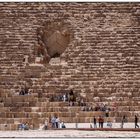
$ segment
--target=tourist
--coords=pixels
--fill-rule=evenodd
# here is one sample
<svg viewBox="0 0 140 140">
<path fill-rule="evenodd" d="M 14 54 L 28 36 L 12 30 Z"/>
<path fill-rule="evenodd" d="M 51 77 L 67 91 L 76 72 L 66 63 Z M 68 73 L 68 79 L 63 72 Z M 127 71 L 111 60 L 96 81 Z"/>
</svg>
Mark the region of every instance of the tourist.
<svg viewBox="0 0 140 140">
<path fill-rule="evenodd" d="M 139 129 L 138 120 L 138 118 L 136 114 L 135 116 L 135 128 L 137 128 L 138 127 Z"/>
<path fill-rule="evenodd" d="M 63 102 L 66 102 L 66 94 L 64 94 L 63 97 Z"/>
<path fill-rule="evenodd" d="M 23 87 L 22 87 L 19 93 L 19 95 L 25 95 L 25 92 Z"/>
<path fill-rule="evenodd" d="M 71 100 L 69 103 L 69 106 L 73 106 L 74 104 Z"/>
<path fill-rule="evenodd" d="M 19 123 L 18 129 L 20 130 L 24 130 L 25 126 L 24 122 L 23 124 L 22 122 L 20 125 Z"/>
<path fill-rule="evenodd" d="M 51 119 L 52 128 L 55 128 L 56 127 L 55 123 L 56 121 L 56 117 L 53 116 Z"/>
<path fill-rule="evenodd" d="M 25 88 L 22 87 L 19 93 L 19 95 L 26 95 L 31 94 L 29 92 L 29 88 L 25 87 Z"/>
<path fill-rule="evenodd" d="M 106 105 L 103 104 L 101 108 L 101 111 L 105 112 L 106 110 Z"/>
<path fill-rule="evenodd" d="M 66 95 L 66 101 L 68 101 L 69 96 L 67 92 Z"/>
<path fill-rule="evenodd" d="M 68 98 L 69 104 L 69 106 L 73 106 L 74 104 L 74 95 L 73 90 L 70 90 L 69 95 L 69 100 Z"/>
<path fill-rule="evenodd" d="M 94 126 L 94 128 L 97 128 L 96 120 L 95 115 L 93 120 Z"/>
<path fill-rule="evenodd" d="M 108 118 L 107 123 L 107 127 L 112 128 L 112 124 L 111 119 Z"/>
<path fill-rule="evenodd" d="M 89 105 L 86 106 L 86 111 L 89 111 Z"/>
<path fill-rule="evenodd" d="M 107 121 L 107 126 L 110 128 L 112 128 L 112 122 L 111 121 Z"/>
<path fill-rule="evenodd" d="M 27 122 L 25 123 L 23 123 L 19 124 L 19 130 L 29 130 L 29 126 Z"/>
<path fill-rule="evenodd" d="M 84 106 L 81 108 L 81 111 L 85 111 L 86 110 Z"/>
<path fill-rule="evenodd" d="M 56 128 L 60 128 L 59 127 L 60 120 L 59 117 L 56 117 L 55 122 L 55 123 Z"/>
<path fill-rule="evenodd" d="M 126 119 L 125 114 L 122 119 L 121 126 L 121 128 L 123 128 L 125 121 L 126 123 Z"/>
<path fill-rule="evenodd" d="M 50 100 L 50 102 L 53 102 L 54 100 L 54 95 L 51 95 Z"/>
<path fill-rule="evenodd" d="M 100 105 L 98 104 L 96 104 L 95 109 L 95 111 L 100 111 Z"/>
<path fill-rule="evenodd" d="M 73 102 L 74 100 L 74 95 L 73 90 L 70 90 L 69 97 L 71 98 L 69 100 Z"/>
<path fill-rule="evenodd" d="M 66 128 L 65 124 L 63 123 L 65 122 L 61 122 L 61 127 L 59 128 Z"/>
<path fill-rule="evenodd" d="M 78 127 L 78 123 L 76 121 L 75 126 L 77 129 Z"/>
<path fill-rule="evenodd" d="M 103 128 L 104 121 L 103 117 L 100 116 L 99 119 L 99 128 Z"/>
<path fill-rule="evenodd" d="M 46 119 L 44 126 L 44 130 L 47 130 L 48 128 L 48 121 Z"/>
<path fill-rule="evenodd" d="M 93 111 L 93 107 L 90 106 L 89 109 L 89 111 Z"/>
<path fill-rule="evenodd" d="M 76 97 L 76 101 L 78 104 L 79 107 L 81 103 L 81 101 L 80 97 Z"/>
<path fill-rule="evenodd" d="M 28 95 L 29 93 L 29 88 L 25 87 L 24 89 L 25 95 Z"/>
<path fill-rule="evenodd" d="M 99 124 L 99 129 L 101 126 L 101 117 L 100 115 L 98 120 Z"/>
<path fill-rule="evenodd" d="M 84 106 L 84 101 L 85 100 L 81 99 L 80 106 Z"/>
<path fill-rule="evenodd" d="M 105 116 L 108 117 L 109 117 L 109 111 L 108 107 L 105 111 Z"/>
<path fill-rule="evenodd" d="M 29 126 L 27 122 L 25 124 L 24 130 L 29 130 Z"/>
<path fill-rule="evenodd" d="M 102 118 L 101 123 L 101 128 L 103 128 L 104 120 L 103 116 Z"/>
</svg>

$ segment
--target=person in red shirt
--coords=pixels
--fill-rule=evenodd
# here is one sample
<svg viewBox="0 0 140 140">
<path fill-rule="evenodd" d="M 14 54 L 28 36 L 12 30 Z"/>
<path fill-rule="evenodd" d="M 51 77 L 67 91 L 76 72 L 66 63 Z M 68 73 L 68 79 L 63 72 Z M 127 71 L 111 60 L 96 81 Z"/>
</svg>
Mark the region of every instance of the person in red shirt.
<svg viewBox="0 0 140 140">
<path fill-rule="evenodd" d="M 100 116 L 98 120 L 99 122 L 99 128 L 103 128 L 104 121 L 103 117 Z"/>
</svg>

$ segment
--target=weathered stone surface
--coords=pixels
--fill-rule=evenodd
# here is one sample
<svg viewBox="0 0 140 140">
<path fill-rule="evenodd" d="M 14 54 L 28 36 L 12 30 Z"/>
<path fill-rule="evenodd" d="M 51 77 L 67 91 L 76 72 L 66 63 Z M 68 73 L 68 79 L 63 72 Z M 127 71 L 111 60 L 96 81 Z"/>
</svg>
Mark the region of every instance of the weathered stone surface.
<svg viewBox="0 0 140 140">
<path fill-rule="evenodd" d="M 139 47 L 140 43 L 139 39 L 140 35 L 139 19 L 140 3 L 23 3 L 12 3 L 0 3 L 0 104 L 1 108 L 0 117 L 0 130 L 12 130 L 17 129 L 18 124 L 13 124 L 13 120 L 20 119 L 19 122 L 26 121 L 32 124 L 37 129 L 44 119 L 49 118 L 55 114 L 60 115 L 59 117 L 66 122 L 77 122 L 79 117 L 79 122 L 90 122 L 93 116 L 98 116 L 103 114 L 99 112 L 82 112 L 79 106 L 69 107 L 68 103 L 56 102 L 50 102 L 50 95 L 56 95 L 67 92 L 72 88 L 76 95 L 85 98 L 87 103 L 101 103 L 107 104 L 114 110 L 110 112 L 111 119 L 116 119 L 117 122 L 121 121 L 121 117 L 125 114 L 128 118 L 128 121 L 133 121 L 133 116 L 140 113 L 140 100 L 139 96 L 140 90 L 140 51 Z M 19 93 L 21 86 L 28 86 L 32 95 L 20 97 L 17 94 Z M 59 57 L 51 59 L 51 58 L 58 53 Z M 33 110 L 34 106 L 38 108 L 37 110 Z M 3 125 L 8 122 L 8 127 Z M 5 117 L 8 121 L 2 121 Z M 20 107 L 21 113 L 18 113 Z M 80 114 L 78 115 L 74 114 L 75 112 Z"/>
</svg>

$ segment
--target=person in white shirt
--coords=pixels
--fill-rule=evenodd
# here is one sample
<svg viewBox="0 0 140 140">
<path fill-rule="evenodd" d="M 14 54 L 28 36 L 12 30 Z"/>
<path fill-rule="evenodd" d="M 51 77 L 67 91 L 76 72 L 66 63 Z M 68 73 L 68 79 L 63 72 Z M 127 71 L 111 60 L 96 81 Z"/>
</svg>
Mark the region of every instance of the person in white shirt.
<svg viewBox="0 0 140 140">
<path fill-rule="evenodd" d="M 60 121 L 59 117 L 56 117 L 55 123 L 57 129 L 58 127 L 59 129 L 59 125 Z"/>
<path fill-rule="evenodd" d="M 66 102 L 66 94 L 64 94 L 63 97 L 63 102 Z"/>
</svg>

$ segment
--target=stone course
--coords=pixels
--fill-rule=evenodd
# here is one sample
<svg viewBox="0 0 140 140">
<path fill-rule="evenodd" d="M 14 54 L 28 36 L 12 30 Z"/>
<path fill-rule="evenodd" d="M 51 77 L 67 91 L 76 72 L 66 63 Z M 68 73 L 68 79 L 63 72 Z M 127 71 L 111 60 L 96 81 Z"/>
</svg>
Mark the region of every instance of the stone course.
<svg viewBox="0 0 140 140">
<path fill-rule="evenodd" d="M 106 103 L 111 107 L 115 106 L 116 110 L 110 112 L 110 117 L 117 122 L 120 122 L 123 115 L 127 115 L 129 123 L 130 122 L 134 121 L 134 115 L 140 113 L 140 102 L 139 98 L 140 92 L 140 37 L 140 19 L 140 2 L 130 3 L 62 3 L 54 3 L 50 2 L 46 3 L 26 3 L 22 2 L 18 3 L 10 2 L 12 3 L 0 3 L 0 130 L 15 130 L 20 122 L 28 122 L 33 125 L 34 129 L 39 128 L 39 124 L 44 122 L 45 119 L 49 119 L 53 114 L 57 114 L 63 122 L 72 123 L 78 122 L 81 123 L 87 123 L 91 122 L 94 116 L 103 115 L 103 112 L 82 112 L 79 106 L 69 107 L 67 102 L 50 102 L 47 95 L 54 94 L 56 95 L 72 89 L 76 95 L 86 98 L 86 103 Z M 67 23 L 67 27 L 70 32 L 71 37 L 68 45 L 57 61 L 52 63 L 44 62 L 36 62 L 38 56 L 36 54 L 36 46 L 38 43 L 38 37 L 37 33 L 38 29 L 44 29 L 45 26 L 55 22 L 63 22 Z M 17 95 L 22 85 L 25 85 L 29 87 L 31 95 L 21 96 Z"/>
</svg>

